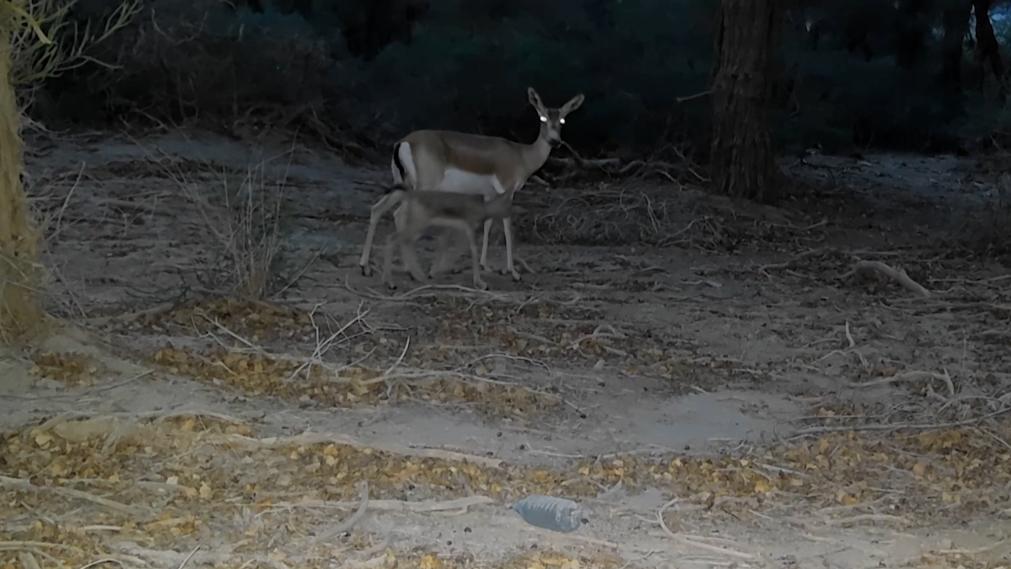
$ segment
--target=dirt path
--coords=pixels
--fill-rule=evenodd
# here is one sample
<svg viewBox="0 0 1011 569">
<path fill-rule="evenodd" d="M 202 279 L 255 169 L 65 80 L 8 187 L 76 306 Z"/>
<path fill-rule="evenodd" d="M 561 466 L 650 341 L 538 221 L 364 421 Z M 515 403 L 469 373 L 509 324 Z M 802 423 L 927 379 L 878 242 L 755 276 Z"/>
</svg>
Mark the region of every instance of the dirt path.
<svg viewBox="0 0 1011 569">
<path fill-rule="evenodd" d="M 48 229 L 52 311 L 74 323 L 32 353 L 7 355 L 0 385 L 0 475 L 7 477 L 0 559 L 23 567 L 25 552 L 46 567 L 55 558 L 80 565 L 107 556 L 131 566 L 184 564 L 189 566 L 554 567 L 745 567 L 992 566 L 1008 554 L 1011 423 L 1001 420 L 1011 375 L 1011 304 L 1007 266 L 953 244 L 996 176 L 976 163 L 952 158 L 873 156 L 861 161 L 824 156 L 785 165 L 806 196 L 779 209 L 732 203 L 693 189 L 643 180 L 575 179 L 557 190 L 532 186 L 516 199 L 534 213 L 518 223 L 522 257 L 534 270 L 520 283 L 489 274 L 490 292 L 466 290 L 458 273 L 414 290 L 404 274 L 396 296 L 358 272 L 357 260 L 368 208 L 386 171 L 347 167 L 319 152 L 277 145 L 263 150 L 196 132 L 138 141 L 103 135 L 61 140 L 30 160 L 31 191 Z M 235 280 L 219 232 L 235 219 L 219 216 L 221 187 L 238 187 L 281 188 L 280 292 L 264 303 L 231 300 L 207 293 Z M 526 525 L 508 506 L 531 493 L 571 497 L 583 505 L 588 523 L 569 535 Z M 922 299 L 888 280 L 847 275 L 857 257 L 903 267 L 932 294 Z M 492 264 L 502 263 L 502 244 L 492 246 Z M 370 500 L 359 509 L 364 483 Z"/>
</svg>

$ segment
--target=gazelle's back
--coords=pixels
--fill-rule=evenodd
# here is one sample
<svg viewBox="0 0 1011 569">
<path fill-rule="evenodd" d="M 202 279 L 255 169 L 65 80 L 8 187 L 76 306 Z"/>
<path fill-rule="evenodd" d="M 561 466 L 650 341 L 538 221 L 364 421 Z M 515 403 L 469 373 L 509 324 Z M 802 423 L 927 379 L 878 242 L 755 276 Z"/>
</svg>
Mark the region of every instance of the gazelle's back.
<svg viewBox="0 0 1011 569">
<path fill-rule="evenodd" d="M 497 178 L 499 187 L 506 187 L 513 183 L 518 165 L 523 163 L 522 146 L 516 143 L 502 138 L 450 131 L 420 130 L 411 133 L 398 143 L 407 145 L 410 150 L 410 165 L 405 166 L 417 180 L 416 189 L 439 189 L 443 191 L 460 192 L 473 191 L 478 188 L 487 196 L 493 195 L 496 190 L 491 178 Z M 402 156 L 400 161 L 407 162 L 406 157 Z"/>
</svg>

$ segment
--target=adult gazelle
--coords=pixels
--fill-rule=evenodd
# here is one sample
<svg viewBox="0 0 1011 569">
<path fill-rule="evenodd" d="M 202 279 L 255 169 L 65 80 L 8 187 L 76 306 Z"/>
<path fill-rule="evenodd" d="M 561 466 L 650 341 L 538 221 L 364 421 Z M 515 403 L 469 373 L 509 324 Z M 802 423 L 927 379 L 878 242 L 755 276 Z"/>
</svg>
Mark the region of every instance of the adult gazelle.
<svg viewBox="0 0 1011 569">
<path fill-rule="evenodd" d="M 412 132 L 394 144 L 391 165 L 394 182 L 412 190 L 438 191 L 481 195 L 487 201 L 502 194 L 514 195 L 546 161 L 553 148 L 561 144 L 561 130 L 567 115 L 581 106 L 585 97 L 580 93 L 559 108 L 546 108 L 534 88 L 528 88 L 529 102 L 537 111 L 541 124 L 538 138 L 530 144 L 523 144 L 503 138 L 440 130 L 420 130 Z M 372 206 L 368 231 L 359 264 L 363 274 L 368 274 L 370 256 L 377 224 L 387 210 L 403 202 L 393 199 L 393 194 L 386 194 Z M 506 264 L 504 273 L 511 273 L 513 280 L 521 279 L 513 263 L 513 236 L 510 216 L 502 219 L 506 248 Z M 487 271 L 488 241 L 493 219 L 484 221 L 480 266 Z M 439 261 L 432 265 L 431 276 L 441 269 Z"/>
</svg>

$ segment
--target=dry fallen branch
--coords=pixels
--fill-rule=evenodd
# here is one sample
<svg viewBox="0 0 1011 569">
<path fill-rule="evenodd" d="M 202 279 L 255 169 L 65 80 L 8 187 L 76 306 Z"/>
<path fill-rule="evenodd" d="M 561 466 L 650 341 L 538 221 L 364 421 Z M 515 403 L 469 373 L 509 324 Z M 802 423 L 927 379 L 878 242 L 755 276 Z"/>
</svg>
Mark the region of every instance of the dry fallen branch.
<svg viewBox="0 0 1011 569">
<path fill-rule="evenodd" d="M 840 277 L 844 279 L 854 274 L 871 272 L 880 274 L 891 279 L 910 291 L 925 298 L 930 296 L 930 292 L 920 284 L 909 277 L 905 270 L 901 268 L 895 268 L 880 261 L 870 261 L 862 260 L 855 263 L 852 270 Z"/>
<path fill-rule="evenodd" d="M 911 523 L 904 517 L 886 514 L 860 514 L 842 518 L 834 519 L 827 521 L 831 525 L 839 525 L 846 526 L 869 522 L 882 522 L 893 523 L 901 525 L 908 525 Z"/>
<path fill-rule="evenodd" d="M 682 544 L 722 555 L 746 560 L 750 560 L 754 559 L 754 555 L 728 548 L 718 546 L 703 542 L 699 538 L 692 536 L 685 536 L 674 533 L 668 526 L 664 518 L 665 511 L 679 499 L 676 498 L 669 501 L 659 508 L 656 513 L 656 520 L 665 534 Z"/>
<path fill-rule="evenodd" d="M 970 549 L 945 549 L 937 550 L 936 553 L 946 555 L 979 555 L 990 551 L 1007 543 L 1008 539 L 1003 539 L 987 545 Z"/>
<path fill-rule="evenodd" d="M 711 95 L 713 90 L 706 90 L 691 95 L 683 96 L 676 97 L 675 101 L 679 104 L 682 103 Z"/>
<path fill-rule="evenodd" d="M 367 444 L 347 435 L 336 433 L 305 433 L 300 435 L 285 437 L 256 438 L 234 434 L 218 436 L 209 441 L 227 444 L 231 443 L 269 448 L 327 443 L 331 443 L 407 456 L 465 462 L 469 462 L 491 468 L 498 468 L 502 466 L 503 460 L 456 452 L 434 449 L 412 448 L 386 444 Z"/>
<path fill-rule="evenodd" d="M 860 388 L 865 387 L 874 387 L 898 382 L 922 379 L 932 380 L 935 379 L 940 380 L 945 383 L 949 396 L 955 396 L 955 387 L 950 375 L 946 370 L 944 374 L 940 373 L 925 371 L 912 370 L 898 374 L 894 376 L 866 382 L 854 382 L 849 385 Z"/>
<path fill-rule="evenodd" d="M 202 551 L 198 552 L 200 546 L 196 547 L 185 554 L 174 551 L 165 551 L 146 548 L 131 542 L 119 542 L 111 545 L 120 553 L 151 562 L 154 566 L 184 568 L 186 563 L 192 562 L 197 564 L 217 566 L 229 564 L 232 560 L 232 554 L 227 548 L 223 551 L 218 552 Z"/>
<path fill-rule="evenodd" d="M 368 500 L 368 510 L 409 513 L 426 513 L 465 510 L 471 507 L 490 504 L 494 504 L 495 500 L 486 496 L 470 496 L 463 498 L 444 500 L 407 501 L 399 500 Z M 274 505 L 273 509 L 305 508 L 310 509 L 339 509 L 343 510 L 361 507 L 361 501 L 334 501 L 308 500 L 297 502 L 282 502 Z"/>
<path fill-rule="evenodd" d="M 349 531 L 355 527 L 365 515 L 369 506 L 369 490 L 368 481 L 364 480 L 361 485 L 360 500 L 357 508 L 352 515 L 335 527 L 322 534 L 319 538 L 324 541 L 328 541 L 335 536 L 337 536 Z"/>
<path fill-rule="evenodd" d="M 88 501 L 114 511 L 133 516 L 144 513 L 142 509 L 104 498 L 82 491 L 55 486 L 41 486 L 33 484 L 29 480 L 0 476 L 0 486 L 15 490 L 29 492 L 47 492 L 70 498 Z"/>
<path fill-rule="evenodd" d="M 35 557 L 31 552 L 27 551 L 22 551 L 19 555 L 19 559 L 22 565 L 22 569 L 42 569 Z"/>
<path fill-rule="evenodd" d="M 201 547 L 200 545 L 196 545 L 190 552 L 180 563 L 177 569 L 184 569 L 185 567 Z"/>
<path fill-rule="evenodd" d="M 0 541 L 0 551 L 22 551 L 27 549 L 48 548 L 70 551 L 81 553 L 81 549 L 73 546 L 56 543 L 38 541 L 24 540 L 10 540 L 8 541 Z"/>
<path fill-rule="evenodd" d="M 792 438 L 842 432 L 876 431 L 877 432 L 888 431 L 913 430 L 926 431 L 970 426 L 1011 413 L 1011 406 L 978 417 L 957 421 L 938 423 L 905 423 L 883 424 L 873 424 L 842 426 L 825 426 L 802 429 L 795 432 Z"/>
</svg>

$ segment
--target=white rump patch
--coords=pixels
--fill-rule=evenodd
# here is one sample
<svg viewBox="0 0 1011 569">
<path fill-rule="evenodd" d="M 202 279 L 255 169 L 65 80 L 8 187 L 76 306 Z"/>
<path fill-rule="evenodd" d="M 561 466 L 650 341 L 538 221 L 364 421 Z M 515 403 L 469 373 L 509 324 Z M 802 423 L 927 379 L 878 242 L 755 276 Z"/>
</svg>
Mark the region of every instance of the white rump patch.
<svg viewBox="0 0 1011 569">
<path fill-rule="evenodd" d="M 398 149 L 398 156 L 408 179 L 402 180 L 398 169 L 395 160 L 391 159 L 391 167 L 393 174 L 394 183 L 403 183 L 409 187 L 414 188 L 417 182 L 417 172 L 413 157 L 411 146 L 409 142 L 403 142 Z"/>
</svg>

